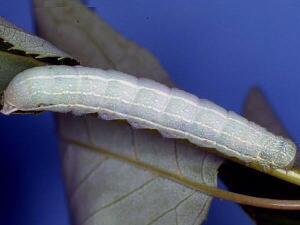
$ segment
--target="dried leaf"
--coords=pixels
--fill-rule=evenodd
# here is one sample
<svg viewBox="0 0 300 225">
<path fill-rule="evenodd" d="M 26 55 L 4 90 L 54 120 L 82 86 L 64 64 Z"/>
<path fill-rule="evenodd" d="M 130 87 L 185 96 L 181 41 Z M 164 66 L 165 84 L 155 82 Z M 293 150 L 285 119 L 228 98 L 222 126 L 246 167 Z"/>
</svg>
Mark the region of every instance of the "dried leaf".
<svg viewBox="0 0 300 225">
<path fill-rule="evenodd" d="M 58 115 L 58 128 L 62 143 L 62 156 L 68 194 L 72 216 L 73 224 L 139 224 L 201 224 L 205 218 L 210 205 L 211 197 L 187 187 L 182 183 L 178 183 L 164 178 L 163 173 L 169 173 L 178 178 L 182 177 L 197 183 L 203 183 L 214 186 L 216 185 L 217 170 L 222 160 L 205 152 L 187 143 L 177 142 L 171 139 L 164 139 L 157 132 L 146 130 L 134 130 L 127 123 L 112 121 L 102 121 L 91 116 L 83 118 L 76 118 L 70 115 Z M 76 1 L 47 1 L 35 0 L 35 9 L 39 30 L 43 36 L 80 60 L 83 65 L 105 68 L 112 68 L 140 76 L 148 77 L 167 84 L 171 84 L 166 73 L 152 55 L 132 42 L 127 40 L 119 35 L 93 13 Z"/>
</svg>

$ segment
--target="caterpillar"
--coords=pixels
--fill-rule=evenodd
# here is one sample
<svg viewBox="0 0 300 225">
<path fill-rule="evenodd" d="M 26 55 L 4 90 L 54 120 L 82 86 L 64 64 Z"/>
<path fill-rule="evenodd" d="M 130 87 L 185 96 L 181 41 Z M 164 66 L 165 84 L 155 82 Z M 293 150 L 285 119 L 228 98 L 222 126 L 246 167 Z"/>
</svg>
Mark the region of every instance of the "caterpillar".
<svg viewBox="0 0 300 225">
<path fill-rule="evenodd" d="M 97 113 L 103 120 L 112 120 L 123 119 L 128 121 L 133 127 L 138 128 L 157 129 L 164 137 L 186 139 L 196 145 L 215 149 L 225 156 L 232 157 L 247 163 L 255 163 L 266 167 L 287 168 L 292 166 L 296 155 L 296 145 L 290 140 L 273 134 L 262 127 L 246 119 L 231 111 L 227 111 L 221 107 L 207 100 L 199 98 L 182 90 L 171 88 L 151 80 L 142 78 L 137 78 L 130 75 L 112 70 L 106 70 L 77 66 L 73 67 L 67 66 L 45 66 L 28 69 L 18 74 L 10 83 L 4 93 L 2 113 L 7 114 L 17 111 L 42 111 L 47 110 L 64 113 L 72 111 L 76 116 L 91 113 Z"/>
</svg>

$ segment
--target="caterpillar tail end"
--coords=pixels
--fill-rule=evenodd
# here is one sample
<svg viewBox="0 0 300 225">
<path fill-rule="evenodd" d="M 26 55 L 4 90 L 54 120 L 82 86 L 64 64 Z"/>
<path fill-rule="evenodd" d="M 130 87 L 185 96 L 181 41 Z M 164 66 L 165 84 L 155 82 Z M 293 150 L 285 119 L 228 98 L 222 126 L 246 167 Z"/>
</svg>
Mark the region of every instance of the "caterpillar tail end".
<svg viewBox="0 0 300 225">
<path fill-rule="evenodd" d="M 19 110 L 15 107 L 8 104 L 4 104 L 4 105 L 0 112 L 5 115 L 9 115 L 13 113 L 14 112 L 15 112 Z"/>
<path fill-rule="evenodd" d="M 7 93 L 5 90 L 4 92 L 1 99 L 1 105 L 3 105 L 3 106 L 0 112 L 5 115 L 9 115 L 14 112 L 18 111 L 17 107 L 16 107 L 12 104 L 7 101 Z"/>
</svg>

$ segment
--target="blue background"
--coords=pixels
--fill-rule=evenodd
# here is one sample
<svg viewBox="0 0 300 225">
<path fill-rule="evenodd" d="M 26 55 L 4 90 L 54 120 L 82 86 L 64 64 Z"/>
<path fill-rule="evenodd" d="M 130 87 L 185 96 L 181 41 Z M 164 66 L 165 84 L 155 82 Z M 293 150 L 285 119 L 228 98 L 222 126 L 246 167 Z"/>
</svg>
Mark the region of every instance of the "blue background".
<svg viewBox="0 0 300 225">
<path fill-rule="evenodd" d="M 203 98 L 209 99 L 228 109 L 240 112 L 243 101 L 250 87 L 257 85 L 262 87 L 277 113 L 298 144 L 300 131 L 298 114 L 300 70 L 299 56 L 300 50 L 300 2 L 292 0 L 254 0 L 250 1 L 230 0 L 175 0 L 169 1 L 153 0 L 149 1 L 131 0 L 91 0 L 86 3 L 103 17 L 120 32 L 153 52 L 160 60 L 178 86 Z M 52 115 L 47 113 L 37 116 L 0 116 L 0 131 L 1 139 L 0 162 L 0 224 L 61 225 L 69 225 L 68 214 L 60 168 L 57 142 Z M 252 224 L 247 215 L 235 204 L 214 199 L 206 224 Z M 28 31 L 34 32 L 30 1 L 0 0 L 0 15 Z"/>
</svg>

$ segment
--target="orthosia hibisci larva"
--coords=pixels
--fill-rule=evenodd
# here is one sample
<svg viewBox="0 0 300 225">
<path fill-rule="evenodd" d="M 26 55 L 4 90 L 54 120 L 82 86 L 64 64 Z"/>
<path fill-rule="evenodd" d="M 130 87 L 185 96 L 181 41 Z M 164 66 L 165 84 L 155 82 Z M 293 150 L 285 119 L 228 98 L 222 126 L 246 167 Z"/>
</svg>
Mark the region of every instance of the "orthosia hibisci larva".
<svg viewBox="0 0 300 225">
<path fill-rule="evenodd" d="M 296 152 L 296 147 L 293 142 L 280 136 L 276 136 L 260 126 L 251 122 L 231 111 L 227 111 L 221 107 L 205 99 L 200 99 L 193 95 L 177 89 L 171 88 L 151 80 L 136 77 L 112 70 L 106 70 L 77 66 L 73 67 L 67 66 L 46 66 L 32 68 L 22 72 L 13 79 L 4 93 L 4 105 L 1 113 L 8 114 L 17 111 L 41 111 L 48 110 L 61 113 L 72 112 L 77 115 L 96 113 L 104 120 L 126 119 L 133 127 L 140 128 L 157 129 L 164 137 L 186 139 L 199 146 L 214 148 L 221 153 L 248 163 L 254 162 L 263 166 L 269 166 L 279 168 L 287 168 L 293 164 Z"/>
</svg>

